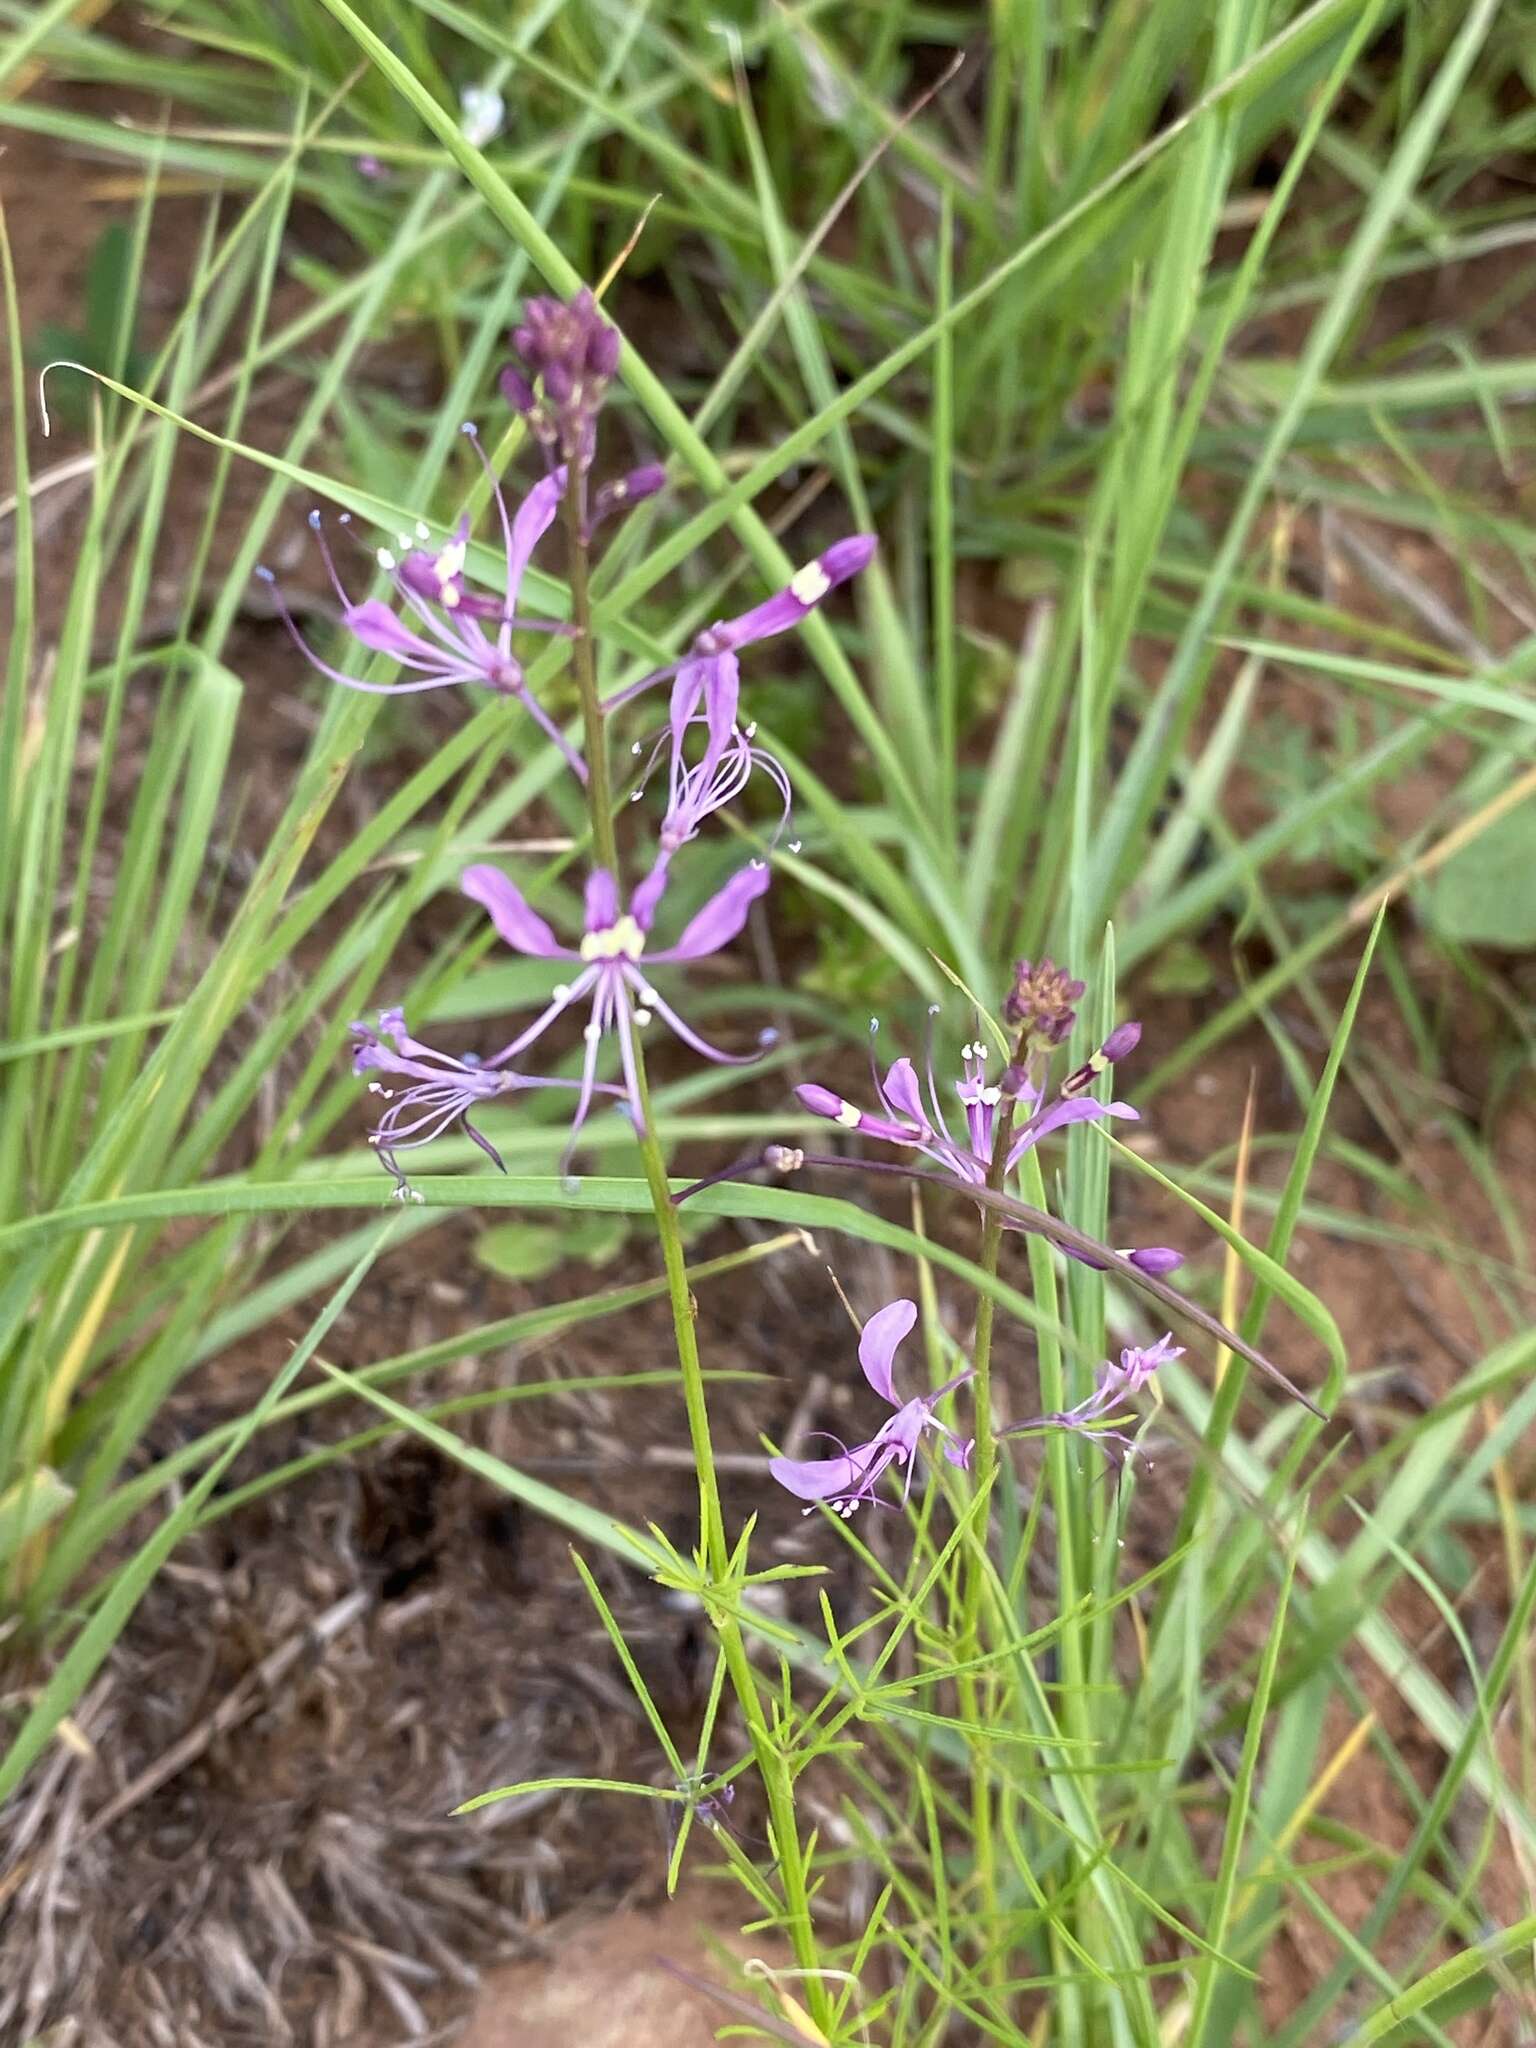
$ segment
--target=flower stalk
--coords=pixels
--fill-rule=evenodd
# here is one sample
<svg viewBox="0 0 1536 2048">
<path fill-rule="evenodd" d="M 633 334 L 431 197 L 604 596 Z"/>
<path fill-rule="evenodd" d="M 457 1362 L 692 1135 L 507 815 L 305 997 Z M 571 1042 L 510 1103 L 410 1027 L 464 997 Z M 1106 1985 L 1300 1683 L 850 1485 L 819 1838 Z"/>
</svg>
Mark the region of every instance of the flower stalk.
<svg viewBox="0 0 1536 2048">
<path fill-rule="evenodd" d="M 568 575 L 571 597 L 571 621 L 575 631 L 574 667 L 583 726 L 588 805 L 597 864 L 615 877 L 619 874 L 614 811 L 604 716 L 598 693 L 590 604 L 588 537 L 585 518 L 586 478 L 581 474 L 564 493 L 564 518 L 568 542 Z"/>
<path fill-rule="evenodd" d="M 638 1116 L 639 1149 L 662 1255 L 686 1415 L 699 1490 L 700 1551 L 710 1582 L 723 1586 L 730 1572 L 730 1556 L 716 1475 L 704 1379 L 680 1225 L 655 1124 L 642 1046 L 636 1033 L 633 1045 L 633 1086 Z M 830 2006 L 821 1976 L 811 1915 L 807 1872 L 798 1831 L 790 1766 L 767 1721 L 739 1624 L 731 1613 L 707 1601 L 765 1791 L 775 1858 L 782 1884 L 788 1933 L 798 1963 L 805 1972 L 810 2009 L 820 2025 L 830 2021 Z M 590 600 L 588 538 L 576 491 L 571 491 L 566 506 L 572 622 L 575 629 L 575 670 L 584 728 L 589 774 L 585 785 L 596 859 L 615 877 L 619 874 L 603 710 L 598 698 Z"/>
</svg>

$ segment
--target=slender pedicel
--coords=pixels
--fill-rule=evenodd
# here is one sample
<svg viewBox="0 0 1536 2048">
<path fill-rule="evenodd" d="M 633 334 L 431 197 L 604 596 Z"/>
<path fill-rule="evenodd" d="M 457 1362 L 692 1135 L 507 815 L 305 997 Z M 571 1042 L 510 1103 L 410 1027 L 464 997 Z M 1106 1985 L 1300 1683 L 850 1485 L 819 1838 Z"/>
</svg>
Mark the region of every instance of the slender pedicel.
<svg viewBox="0 0 1536 2048">
<path fill-rule="evenodd" d="M 982 1185 L 963 1188 L 968 1199 L 999 1214 L 1006 1225 L 1045 1237 L 1064 1252 L 1089 1264 L 1116 1271 L 1130 1284 L 1259 1369 L 1319 1419 L 1327 1420 L 1323 1410 L 1255 1347 L 1190 1298 L 1167 1283 L 1155 1265 L 1144 1265 L 1042 1210 Z M 953 1176 L 903 1163 L 815 1154 L 781 1146 L 771 1146 L 753 1157 L 755 1166 L 784 1171 L 780 1163 L 787 1155 L 800 1168 L 826 1168 L 839 1171 L 890 1176 L 942 1189 L 955 1189 Z M 677 1204 L 708 1186 L 741 1176 L 732 1168 L 698 1181 L 672 1197 Z"/>
</svg>

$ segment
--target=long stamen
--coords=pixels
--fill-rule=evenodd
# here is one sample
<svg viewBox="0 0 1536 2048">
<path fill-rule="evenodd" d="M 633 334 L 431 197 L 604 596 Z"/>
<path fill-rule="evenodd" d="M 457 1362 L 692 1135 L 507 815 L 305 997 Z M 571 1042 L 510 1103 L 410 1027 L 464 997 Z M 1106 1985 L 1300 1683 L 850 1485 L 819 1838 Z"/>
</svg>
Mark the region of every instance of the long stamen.
<svg viewBox="0 0 1536 2048">
<path fill-rule="evenodd" d="M 316 508 L 309 513 L 308 522 L 317 539 L 323 562 L 340 602 L 344 608 L 351 609 L 352 601 L 341 582 L 324 527 L 321 512 Z"/>
<path fill-rule="evenodd" d="M 525 1030 L 484 1063 L 489 1068 L 501 1067 L 524 1051 L 540 1037 L 556 1019 L 589 991 L 598 977 L 600 969 L 588 966 L 570 986 L 561 986 L 556 989 L 548 1006 Z"/>
<path fill-rule="evenodd" d="M 596 1088 L 596 1065 L 600 1044 L 607 1030 L 612 1000 L 612 980 L 608 974 L 602 974 L 598 979 L 588 1023 L 583 1027 L 584 1049 L 579 1097 L 567 1145 L 561 1159 L 560 1171 L 563 1177 L 568 1174 Z"/>
</svg>

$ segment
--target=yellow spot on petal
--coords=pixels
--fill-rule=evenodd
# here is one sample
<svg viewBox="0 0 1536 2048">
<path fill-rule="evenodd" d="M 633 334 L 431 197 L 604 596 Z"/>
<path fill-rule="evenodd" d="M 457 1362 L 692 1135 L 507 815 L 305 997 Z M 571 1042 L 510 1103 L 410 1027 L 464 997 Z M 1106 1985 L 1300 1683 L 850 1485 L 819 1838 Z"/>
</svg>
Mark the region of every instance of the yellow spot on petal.
<svg viewBox="0 0 1536 2048">
<path fill-rule="evenodd" d="M 585 934 L 580 947 L 580 957 L 587 962 L 619 959 L 638 960 L 643 951 L 646 936 L 632 915 L 625 913 L 611 927 Z"/>
</svg>

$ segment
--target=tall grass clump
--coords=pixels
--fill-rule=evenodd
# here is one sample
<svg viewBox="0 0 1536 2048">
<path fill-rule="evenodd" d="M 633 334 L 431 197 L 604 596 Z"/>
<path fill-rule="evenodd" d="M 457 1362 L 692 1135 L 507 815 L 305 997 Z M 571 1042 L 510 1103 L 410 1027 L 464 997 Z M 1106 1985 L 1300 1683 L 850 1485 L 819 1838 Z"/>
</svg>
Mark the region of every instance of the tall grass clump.
<svg viewBox="0 0 1536 2048">
<path fill-rule="evenodd" d="M 724 1867 L 774 1962 L 708 1990 L 721 2014 L 806 2043 L 1461 2041 L 1528 2000 L 1535 1918 L 1496 1911 L 1489 1869 L 1532 1858 L 1531 1558 L 1514 1461 L 1531 1423 L 1528 1259 L 1485 1132 L 1446 1095 L 1453 1054 L 1416 994 L 1406 894 L 1451 973 L 1497 1008 L 1475 952 L 1494 914 L 1468 861 L 1527 814 L 1530 639 L 1499 647 L 1487 621 L 1529 530 L 1483 505 L 1457 465 L 1524 454 L 1530 367 L 1469 318 L 1376 337 L 1383 283 L 1524 244 L 1528 222 L 1470 177 L 1520 141 L 1497 108 L 1522 55 L 1495 0 L 1411 11 L 1376 0 L 960 10 L 643 7 L 183 3 L 144 48 L 46 7 L 9 25 L 0 90 L 35 74 L 169 101 L 160 121 L 111 125 L 58 98 L 11 96 L 2 118 L 133 171 L 119 311 L 43 373 L 48 422 L 80 442 L 42 441 L 8 244 L 11 622 L 1 732 L 0 1587 L 8 1686 L 0 1801 L 34 1779 L 178 1542 L 291 1474 L 241 1466 L 262 1432 L 328 1403 L 418 1437 L 558 1526 L 655 1750 L 648 1773 L 561 1784 L 665 1808 L 668 1883 L 690 1858 Z M 1417 1201 L 1412 1175 L 1329 1121 L 1346 1089 L 1390 1142 L 1431 1102 L 1507 1229 L 1446 1259 L 1487 1340 L 1443 1398 L 1393 1418 L 1294 1254 L 1309 1229 L 1373 1241 L 1369 1218 L 1317 1194 L 1320 1167 Z M 423 1378 L 525 1328 L 576 1330 L 662 1298 L 676 1365 L 630 1376 L 629 1398 L 688 1435 L 697 1501 L 622 1521 L 488 1452 Z M 630 1219 L 646 1276 L 410 1351 L 368 1314 L 375 1264 L 502 1208 L 579 1258 L 593 1212 Z M 790 1398 L 752 1481 L 722 1451 L 707 1279 L 810 1246 L 767 1334 Z M 1164 1090 L 1251 1025 L 1267 1031 L 1288 1089 L 1285 1126 L 1257 1133 L 1238 1106 L 1203 1169 L 1160 1164 Z M 703 1730 L 669 1726 L 593 1564 L 616 1556 L 707 1620 Z M 848 1440 L 793 1414 L 805 1344 L 795 1304 L 858 1258 L 828 1414 L 862 1418 Z M 260 1399 L 170 1449 L 155 1426 L 180 1388 L 238 1348 L 268 1361 Z M 138 286 L 167 204 L 208 197 L 165 331 L 138 331 Z M 1272 676 L 1323 706 L 1334 755 L 1297 761 L 1252 728 Z M 1384 607 L 1300 587 L 1287 570 L 1304 517 L 1352 552 Z M 1403 1798 L 1407 1847 L 1330 1818 L 1329 1793 L 1367 1757 Z M 1412 847 L 1374 830 L 1373 799 L 1432 761 L 1454 765 Z M 1375 527 L 1453 537 L 1454 603 L 1403 580 Z M 1453 1563 L 1471 1540 L 1499 1546 L 1500 1628 L 1474 1648 Z M 271 673 L 313 711 L 289 778 L 267 763 Z M 426 396 L 370 376 L 377 344 L 406 334 L 430 357 Z M 1305 1998 L 1284 1997 L 1282 1944 L 1303 1920 L 1328 1953 Z M 1140 1028 L 1125 989 L 1198 999 L 1182 1037 Z M 167 608 L 160 533 L 190 491 L 198 505 Z M 1408 1067 L 1361 1023 L 1383 984 L 1415 1051 Z M 1347 885 L 1314 901 L 1293 880 L 1322 843 Z M 713 1218 L 752 1234 L 706 1262 L 692 1239 Z M 1125 1246 L 1128 1206 L 1177 1242 Z M 1401 1622 L 1407 1592 L 1435 1614 L 1431 1647 Z"/>
</svg>

